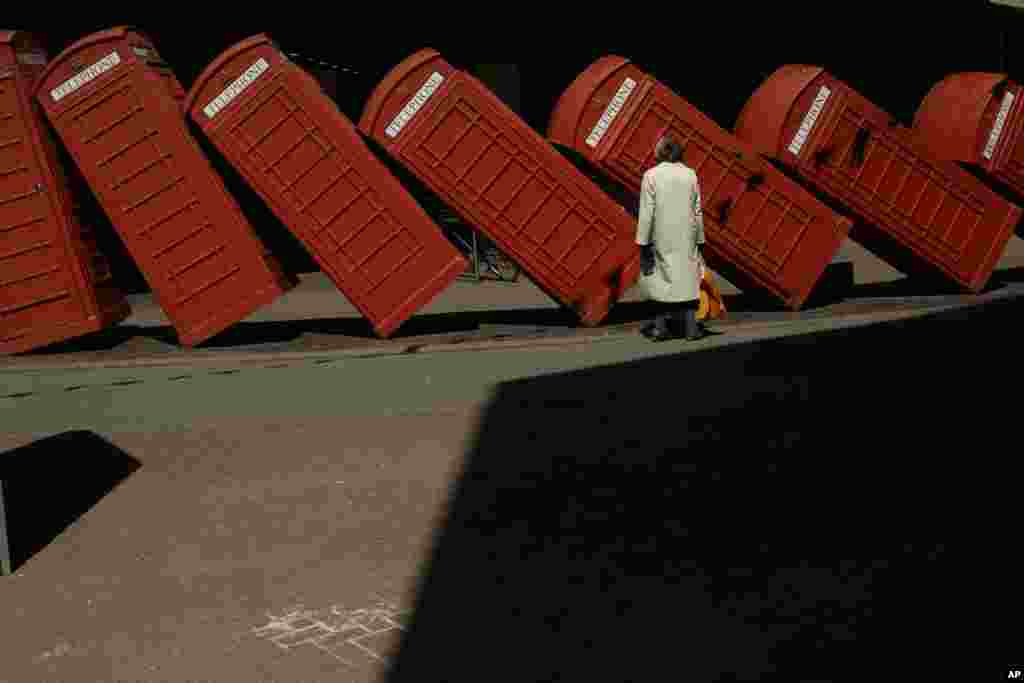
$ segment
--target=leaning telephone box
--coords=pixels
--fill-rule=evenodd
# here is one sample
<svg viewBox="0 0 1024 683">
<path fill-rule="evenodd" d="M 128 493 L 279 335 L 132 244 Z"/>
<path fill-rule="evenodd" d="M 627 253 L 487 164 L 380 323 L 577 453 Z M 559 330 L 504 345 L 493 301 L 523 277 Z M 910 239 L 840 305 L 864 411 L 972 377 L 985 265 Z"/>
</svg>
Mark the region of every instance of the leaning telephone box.
<svg viewBox="0 0 1024 683">
<path fill-rule="evenodd" d="M 464 218 L 493 240 L 541 289 L 576 312 L 585 325 L 600 324 L 614 303 L 639 277 L 639 250 L 635 243 L 635 220 L 475 78 L 451 66 L 436 50 L 420 50 L 394 68 L 374 90 L 361 116 L 360 129 L 379 143 Z"/>
<path fill-rule="evenodd" d="M 339 111 L 312 76 L 290 61 L 266 35 L 254 36 L 224 51 L 198 78 L 188 95 L 185 109 L 212 142 L 313 255 L 321 269 L 369 321 L 380 336 L 387 336 L 466 271 L 468 262 L 366 144 L 353 124 Z"/>
<path fill-rule="evenodd" d="M 914 130 L 936 157 L 960 162 L 971 166 L 997 181 L 1017 198 L 1024 197 L 1024 97 L 1019 84 L 1002 73 L 967 72 L 951 74 L 933 86 L 920 105 L 914 118 Z"/>
<path fill-rule="evenodd" d="M 98 248 L 90 230 L 80 222 L 69 171 L 62 167 L 54 139 L 33 97 L 33 86 L 46 65 L 46 52 L 29 33 L 0 30 L 0 353 L 9 354 L 27 351 L 104 329 L 126 318 L 131 311 L 121 291 L 113 283 L 107 260 Z"/>
<path fill-rule="evenodd" d="M 788 64 L 775 71 L 751 96 L 740 115 L 734 132 L 764 154 L 775 159 L 807 184 L 842 205 L 860 220 L 850 236 L 902 271 L 933 273 L 973 293 L 983 290 L 1021 215 L 1021 209 L 997 194 L 954 162 L 939 160 L 911 130 L 898 124 L 890 115 L 820 67 Z"/>
<path fill-rule="evenodd" d="M 758 289 L 770 293 L 794 310 L 804 303 L 850 230 L 852 221 L 836 213 L 756 153 L 751 146 L 725 130 L 677 94 L 621 56 L 605 56 L 584 70 L 559 98 L 549 124 L 548 139 L 577 152 L 598 169 L 639 195 L 643 173 L 655 165 L 654 148 L 661 136 L 669 132 L 683 147 L 683 161 L 696 171 L 700 183 L 706 242 L 704 250 L 708 264 L 742 289 Z"/>
<path fill-rule="evenodd" d="M 192 346 L 206 340 L 274 300 L 297 284 L 268 252 L 187 130 L 182 111 L 183 90 L 148 38 L 134 29 L 122 27 L 86 36 L 66 49 L 49 64 L 41 79 L 35 96 L 151 287 L 156 298 L 177 331 L 181 344 Z"/>
</svg>

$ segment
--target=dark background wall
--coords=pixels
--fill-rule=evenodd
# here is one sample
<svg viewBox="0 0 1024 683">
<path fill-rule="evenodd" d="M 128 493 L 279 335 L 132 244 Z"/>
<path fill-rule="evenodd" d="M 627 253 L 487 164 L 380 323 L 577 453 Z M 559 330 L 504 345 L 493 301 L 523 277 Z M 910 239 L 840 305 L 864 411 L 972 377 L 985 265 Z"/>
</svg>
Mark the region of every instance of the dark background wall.
<svg viewBox="0 0 1024 683">
<path fill-rule="evenodd" d="M 606 8 L 592 16 L 557 16 L 523 4 L 507 22 L 496 22 L 484 11 L 465 17 L 452 7 L 435 16 L 430 24 L 421 24 L 418 17 L 346 17 L 342 6 L 334 17 L 318 21 L 270 9 L 211 20 L 187 17 L 188 10 L 135 24 L 150 34 L 185 86 L 223 49 L 260 31 L 270 34 L 285 48 L 357 70 L 359 77 L 339 78 L 341 109 L 358 114 L 371 87 L 396 63 L 420 47 L 435 47 L 460 68 L 483 64 L 517 64 L 521 75 L 521 112 L 534 127 L 543 128 L 556 98 L 576 74 L 601 55 L 616 53 L 632 58 L 724 126 L 730 126 L 746 98 L 761 80 L 779 66 L 789 62 L 822 64 L 900 118 L 908 119 L 931 84 L 952 70 L 1011 70 L 1023 64 L 1010 53 L 1017 44 L 1014 34 L 1024 34 L 1024 12 L 977 0 L 956 0 L 946 3 L 905 3 L 931 9 L 900 17 L 892 9 L 900 3 L 774 3 L 771 11 L 749 9 L 748 3 L 725 2 L 720 9 L 675 10 L 640 7 L 613 17 Z M 81 36 L 135 19 L 110 13 L 37 31 L 54 54 Z"/>
<path fill-rule="evenodd" d="M 538 131 L 543 132 L 557 98 L 580 71 L 603 54 L 619 54 L 630 58 L 726 128 L 730 128 L 744 102 L 763 79 L 781 65 L 796 62 L 822 65 L 907 124 L 930 86 L 953 70 L 1006 70 L 1021 79 L 1024 59 L 1012 55 L 1017 35 L 1024 35 L 1024 12 L 978 0 L 944 3 L 910 3 L 918 13 L 894 14 L 895 3 L 772 3 L 767 8 L 761 4 L 728 2 L 702 8 L 692 3 L 664 7 L 638 6 L 616 15 L 613 5 L 558 11 L 549 6 L 487 6 L 464 12 L 455 6 L 415 10 L 367 6 L 359 15 L 350 5 L 324 6 L 322 18 L 312 17 L 307 6 L 290 13 L 277 9 L 203 17 L 204 9 L 182 5 L 145 19 L 109 12 L 57 25 L 21 26 L 38 34 L 53 55 L 86 34 L 131 22 L 148 33 L 187 89 L 210 60 L 231 45 L 261 31 L 269 34 L 300 63 L 315 72 L 345 114 L 356 121 L 371 90 L 394 65 L 422 46 L 438 49 L 449 61 L 476 74 Z M 317 268 L 311 258 L 230 170 L 216 164 L 262 236 L 293 272 L 309 272 Z M 136 292 L 146 286 L 101 215 L 99 230 L 113 256 L 115 275 Z M 397 171 L 435 217 L 442 209 L 412 178 Z"/>
</svg>

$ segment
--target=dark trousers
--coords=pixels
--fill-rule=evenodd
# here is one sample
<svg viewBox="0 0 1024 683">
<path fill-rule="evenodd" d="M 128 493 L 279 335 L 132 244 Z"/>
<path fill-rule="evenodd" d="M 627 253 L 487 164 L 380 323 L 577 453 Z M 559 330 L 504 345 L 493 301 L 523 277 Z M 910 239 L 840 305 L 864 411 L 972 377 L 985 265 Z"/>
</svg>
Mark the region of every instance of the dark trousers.
<svg viewBox="0 0 1024 683">
<path fill-rule="evenodd" d="M 660 329 L 673 335 L 687 337 L 697 337 L 700 333 L 699 325 L 696 319 L 696 313 L 699 307 L 699 299 L 690 301 L 664 304 L 664 312 L 657 316 L 654 323 Z"/>
</svg>

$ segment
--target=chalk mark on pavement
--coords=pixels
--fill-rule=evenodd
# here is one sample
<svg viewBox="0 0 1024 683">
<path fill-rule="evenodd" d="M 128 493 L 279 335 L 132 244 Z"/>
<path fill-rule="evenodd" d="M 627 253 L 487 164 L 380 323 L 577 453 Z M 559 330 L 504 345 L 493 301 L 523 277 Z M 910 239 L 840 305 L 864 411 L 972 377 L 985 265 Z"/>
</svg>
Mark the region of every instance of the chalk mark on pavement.
<svg viewBox="0 0 1024 683">
<path fill-rule="evenodd" d="M 412 609 L 401 609 L 393 603 L 381 600 L 371 607 L 352 609 L 339 605 L 309 610 L 300 604 L 277 615 L 267 612 L 268 623 L 250 630 L 250 635 L 270 642 L 285 651 L 304 645 L 312 645 L 349 667 L 362 668 L 368 665 L 378 666 L 388 662 L 405 627 L 403 619 Z"/>
</svg>

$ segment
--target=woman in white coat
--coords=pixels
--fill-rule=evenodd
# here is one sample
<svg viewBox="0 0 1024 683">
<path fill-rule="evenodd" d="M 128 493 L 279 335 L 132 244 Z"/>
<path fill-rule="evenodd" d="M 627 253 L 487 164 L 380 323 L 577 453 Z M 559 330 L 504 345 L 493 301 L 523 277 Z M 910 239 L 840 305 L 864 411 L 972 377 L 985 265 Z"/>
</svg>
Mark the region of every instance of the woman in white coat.
<svg viewBox="0 0 1024 683">
<path fill-rule="evenodd" d="M 698 339 L 703 335 L 696 319 L 704 263 L 699 248 L 704 244 L 704 234 L 699 183 L 695 171 L 682 163 L 682 149 L 678 142 L 667 135 L 658 140 L 655 150 L 656 165 L 644 173 L 641 186 L 636 243 L 640 245 L 642 270 L 640 286 L 650 299 L 666 304 L 667 311 L 641 329 L 645 336 L 656 341 L 682 337 L 688 340 Z"/>
</svg>

